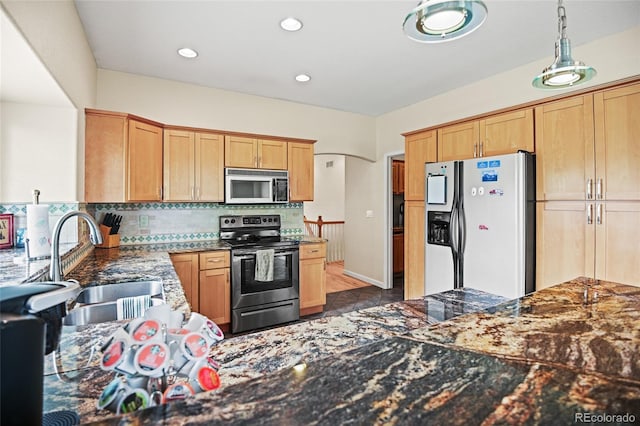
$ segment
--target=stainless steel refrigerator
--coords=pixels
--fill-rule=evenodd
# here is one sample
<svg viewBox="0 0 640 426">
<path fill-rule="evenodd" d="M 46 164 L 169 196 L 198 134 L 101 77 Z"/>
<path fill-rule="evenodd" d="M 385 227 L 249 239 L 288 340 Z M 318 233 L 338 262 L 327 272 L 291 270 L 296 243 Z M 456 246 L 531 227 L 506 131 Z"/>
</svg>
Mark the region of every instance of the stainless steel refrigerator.
<svg viewBox="0 0 640 426">
<path fill-rule="evenodd" d="M 429 163 L 425 165 L 426 240 L 425 259 L 425 295 L 463 287 L 475 289 L 510 298 L 516 298 L 533 291 L 535 284 L 535 170 L 534 157 L 525 151 L 513 154 L 439 163 Z"/>
</svg>

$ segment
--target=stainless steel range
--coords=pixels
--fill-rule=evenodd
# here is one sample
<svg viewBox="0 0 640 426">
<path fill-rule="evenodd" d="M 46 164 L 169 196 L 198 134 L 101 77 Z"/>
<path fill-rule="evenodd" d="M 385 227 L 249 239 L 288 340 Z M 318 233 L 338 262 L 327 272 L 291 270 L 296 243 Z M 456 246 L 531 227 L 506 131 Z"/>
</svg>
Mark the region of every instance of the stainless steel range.
<svg viewBox="0 0 640 426">
<path fill-rule="evenodd" d="M 299 245 L 298 241 L 281 236 L 281 224 L 279 215 L 245 215 L 241 216 L 220 216 L 220 239 L 231 246 L 231 305 L 232 311 L 231 332 L 236 333 L 266 327 L 299 319 Z"/>
</svg>

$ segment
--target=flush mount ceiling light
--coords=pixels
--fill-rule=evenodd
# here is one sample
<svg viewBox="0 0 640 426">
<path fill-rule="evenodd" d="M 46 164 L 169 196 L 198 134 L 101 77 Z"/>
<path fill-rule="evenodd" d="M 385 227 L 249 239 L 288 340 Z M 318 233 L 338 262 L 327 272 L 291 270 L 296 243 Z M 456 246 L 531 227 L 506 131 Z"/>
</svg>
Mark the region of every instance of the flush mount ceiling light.
<svg viewBox="0 0 640 426">
<path fill-rule="evenodd" d="M 307 74 L 302 73 L 304 74 L 295 75 L 295 80 L 302 83 L 310 81 L 311 77 Z"/>
<path fill-rule="evenodd" d="M 407 16 L 403 23 L 404 32 L 410 38 L 417 41 L 427 43 L 437 43 L 456 39 L 464 36 L 474 31 L 487 19 L 487 9 L 484 3 L 478 0 L 422 0 Z"/>
<path fill-rule="evenodd" d="M 591 79 L 597 74 L 596 70 L 580 61 L 574 61 L 571 55 L 571 48 L 569 39 L 566 36 L 566 15 L 562 0 L 558 0 L 558 38 L 555 44 L 555 58 L 554 62 L 532 81 L 532 85 L 537 88 L 546 89 L 559 89 L 571 87 L 585 82 Z"/>
<path fill-rule="evenodd" d="M 288 17 L 288 18 L 283 19 L 280 23 L 281 28 L 286 31 L 290 31 L 292 32 L 300 30 L 302 27 L 302 23 L 301 21 L 297 19 L 292 17 Z"/>
<path fill-rule="evenodd" d="M 198 53 L 194 50 L 189 48 L 179 48 L 177 52 L 180 56 L 191 59 L 192 58 L 198 57 Z"/>
</svg>

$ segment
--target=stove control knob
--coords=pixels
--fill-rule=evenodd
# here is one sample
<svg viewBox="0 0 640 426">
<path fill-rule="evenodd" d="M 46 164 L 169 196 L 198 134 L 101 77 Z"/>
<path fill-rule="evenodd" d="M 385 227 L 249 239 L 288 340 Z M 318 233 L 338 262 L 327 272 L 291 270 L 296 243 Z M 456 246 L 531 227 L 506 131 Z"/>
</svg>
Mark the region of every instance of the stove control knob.
<svg viewBox="0 0 640 426">
<path fill-rule="evenodd" d="M 267 218 L 262 218 L 263 223 L 264 222 L 267 222 Z"/>
<path fill-rule="evenodd" d="M 234 224 L 235 224 L 236 220 L 235 219 L 231 219 L 231 223 Z"/>
<path fill-rule="evenodd" d="M 224 222 L 226 224 L 230 223 L 229 222 L 229 219 L 225 219 Z"/>
</svg>

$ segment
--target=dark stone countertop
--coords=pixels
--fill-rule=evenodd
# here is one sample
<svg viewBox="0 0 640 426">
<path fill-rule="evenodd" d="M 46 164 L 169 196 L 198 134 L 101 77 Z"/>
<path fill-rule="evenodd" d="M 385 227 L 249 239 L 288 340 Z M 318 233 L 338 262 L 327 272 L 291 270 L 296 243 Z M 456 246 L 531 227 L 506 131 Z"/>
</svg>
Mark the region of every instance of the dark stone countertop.
<svg viewBox="0 0 640 426">
<path fill-rule="evenodd" d="M 313 362 L 368 345 L 441 321 L 503 302 L 503 298 L 470 289 L 451 291 L 417 300 L 395 303 L 311 321 L 301 321 L 289 325 L 226 339 L 213 348 L 210 355 L 221 364 L 220 377 L 223 385 L 219 391 L 280 371 L 289 369 L 302 361 Z M 56 364 L 53 355 L 45 357 L 44 398 L 44 412 L 70 409 L 79 413 L 82 422 L 99 421 L 112 417 L 114 413 L 96 408 L 96 402 L 102 391 L 113 378 L 113 373 L 101 370 L 99 366 L 99 353 L 95 348 L 126 321 L 75 327 L 64 326 Z M 136 280 L 162 279 L 165 287 L 165 297 L 173 309 L 189 312 L 189 308 L 170 260 L 169 252 L 225 249 L 214 244 L 194 247 L 139 246 L 95 251 L 67 276 L 94 285 Z"/>
<path fill-rule="evenodd" d="M 568 424 L 577 422 L 581 415 L 633 415 L 636 422 L 640 417 L 640 288 L 600 281 L 577 279 L 510 301 L 470 289 L 452 290 L 442 294 L 299 323 L 223 340 L 210 353 L 221 365 L 222 388 L 177 402 L 121 416 L 95 408 L 96 399 L 114 375 L 99 369 L 94 345 L 122 324 L 115 322 L 83 327 L 64 327 L 59 360 L 63 371 L 56 374 L 49 356 L 45 364 L 45 412 L 63 409 L 77 410 L 83 423 L 114 424 L 214 424 L 218 423 L 283 424 L 397 423 L 404 424 L 467 424 L 471 423 Z M 68 276 L 97 284 L 138 279 L 162 279 L 172 308 L 189 311 L 168 253 L 225 249 L 221 246 L 177 247 L 158 245 L 96 251 Z M 302 372 L 292 367 L 303 364 Z"/>
<path fill-rule="evenodd" d="M 595 418 L 602 422 L 623 424 L 640 420 L 640 288 L 595 280 L 577 279 L 502 304 L 432 325 L 425 318 L 422 326 L 403 332 L 400 325 L 394 332 L 361 334 L 353 320 L 343 317 L 326 329 L 338 334 L 342 323 L 350 332 L 344 350 L 327 347 L 328 356 L 297 358 L 301 368 L 275 368 L 272 372 L 179 402 L 151 408 L 123 416 L 102 419 L 96 424 L 328 424 L 572 424 Z M 325 347 L 325 341 L 305 332 L 302 324 L 282 328 L 280 339 L 270 343 L 282 347 Z M 234 362 L 222 359 L 222 371 Z M 228 345 L 239 346 L 240 340 L 230 339 Z M 273 362 L 263 355 L 255 361 Z M 373 318 L 367 331 L 376 329 Z M 262 341 L 258 338 L 251 347 L 259 346 Z M 248 345 L 252 338 L 242 335 Z M 271 356 L 281 358 L 277 349 Z M 362 337 L 362 344 L 352 343 Z"/>
</svg>

